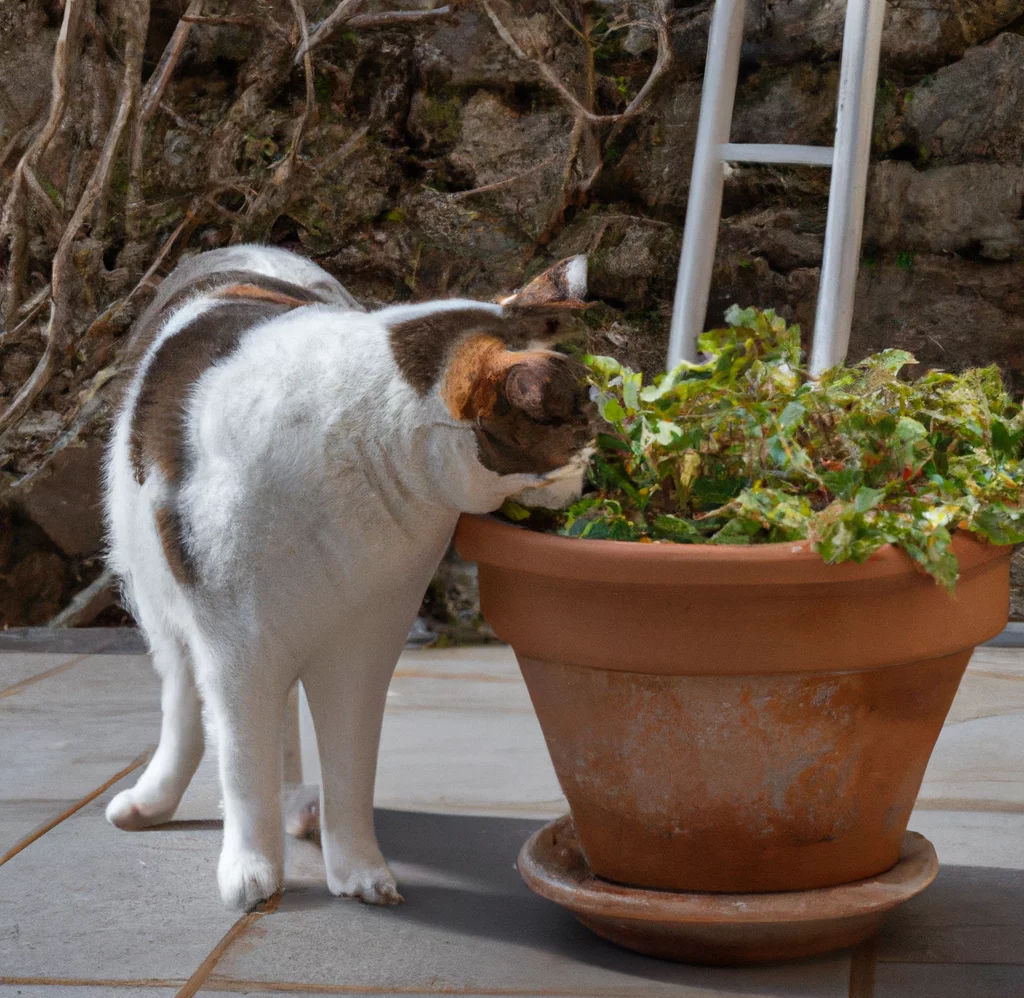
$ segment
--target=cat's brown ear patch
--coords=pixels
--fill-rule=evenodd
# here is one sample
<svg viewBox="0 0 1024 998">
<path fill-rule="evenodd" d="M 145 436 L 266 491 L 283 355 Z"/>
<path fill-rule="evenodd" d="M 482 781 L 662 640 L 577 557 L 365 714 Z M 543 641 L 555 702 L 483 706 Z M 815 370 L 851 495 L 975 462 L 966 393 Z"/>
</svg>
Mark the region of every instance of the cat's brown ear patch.
<svg viewBox="0 0 1024 998">
<path fill-rule="evenodd" d="M 546 270 L 514 294 L 501 300 L 500 304 L 507 309 L 532 308 L 543 307 L 563 309 L 584 309 L 589 306 L 583 300 L 587 292 L 587 259 L 585 255 L 577 255 L 560 261 Z"/>
<path fill-rule="evenodd" d="M 463 421 L 474 421 L 491 415 L 497 402 L 505 370 L 511 361 L 504 342 L 495 336 L 480 335 L 467 338 L 457 347 L 449 361 L 440 392 L 442 398 L 452 416 Z"/>
</svg>

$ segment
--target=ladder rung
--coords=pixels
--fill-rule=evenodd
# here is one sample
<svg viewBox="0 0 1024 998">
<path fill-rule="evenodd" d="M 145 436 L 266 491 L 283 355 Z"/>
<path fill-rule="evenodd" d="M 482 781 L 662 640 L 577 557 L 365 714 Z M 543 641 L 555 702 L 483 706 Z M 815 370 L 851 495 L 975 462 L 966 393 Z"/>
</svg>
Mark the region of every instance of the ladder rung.
<svg viewBox="0 0 1024 998">
<path fill-rule="evenodd" d="M 723 162 L 740 162 L 782 165 L 806 165 L 831 167 L 833 160 L 833 147 L 786 144 L 748 144 L 726 143 L 718 147 Z"/>
</svg>

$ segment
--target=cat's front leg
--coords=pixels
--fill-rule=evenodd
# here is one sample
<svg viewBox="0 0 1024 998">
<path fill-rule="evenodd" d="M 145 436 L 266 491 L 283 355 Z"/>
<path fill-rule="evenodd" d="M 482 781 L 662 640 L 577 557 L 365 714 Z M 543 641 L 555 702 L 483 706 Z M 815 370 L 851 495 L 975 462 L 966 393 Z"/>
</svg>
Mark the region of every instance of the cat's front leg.
<svg viewBox="0 0 1024 998">
<path fill-rule="evenodd" d="M 249 909 L 276 893 L 283 884 L 283 832 L 280 802 L 282 782 L 282 756 L 281 733 L 289 682 L 266 664 L 253 676 L 249 661 L 228 660 L 209 660 L 202 663 L 198 674 L 204 677 L 203 691 L 218 745 L 224 826 L 222 849 L 218 867 L 218 884 L 223 901 L 227 906 Z"/>
<path fill-rule="evenodd" d="M 403 900 L 379 847 L 373 825 L 373 799 L 379 741 L 388 685 L 398 655 L 378 652 L 367 659 L 339 663 L 329 660 L 309 669 L 302 677 L 316 731 L 321 767 L 321 783 L 319 815 L 321 841 L 329 890 L 336 896 L 355 897 L 369 904 L 395 904 Z"/>
</svg>

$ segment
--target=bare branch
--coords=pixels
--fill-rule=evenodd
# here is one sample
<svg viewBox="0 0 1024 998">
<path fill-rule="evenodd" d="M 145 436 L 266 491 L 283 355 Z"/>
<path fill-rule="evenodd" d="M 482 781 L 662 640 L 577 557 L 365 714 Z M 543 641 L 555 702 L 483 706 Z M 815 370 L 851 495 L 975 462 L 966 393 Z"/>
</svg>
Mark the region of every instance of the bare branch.
<svg viewBox="0 0 1024 998">
<path fill-rule="evenodd" d="M 162 54 L 156 69 L 147 83 L 142 103 L 142 122 L 146 123 L 151 119 L 160 103 L 191 30 L 189 18 L 199 16 L 203 5 L 203 0 L 191 0 L 189 6 L 177 25 Z"/>
<path fill-rule="evenodd" d="M 369 126 L 364 126 L 359 129 L 338 149 L 322 161 L 319 167 L 319 173 L 329 173 L 347 159 L 369 132 Z"/>
<path fill-rule="evenodd" d="M 112 570 L 107 568 L 91 583 L 73 597 L 66 607 L 44 625 L 53 628 L 62 628 L 86 626 L 90 623 L 104 610 L 116 602 L 116 594 L 117 580 Z"/>
<path fill-rule="evenodd" d="M 46 299 L 43 298 L 30 308 L 27 315 L 11 331 L 0 330 L 0 346 L 3 346 L 8 340 L 14 341 L 20 332 L 30 324 L 46 303 Z"/>
<path fill-rule="evenodd" d="M 48 283 L 20 307 L 19 316 L 24 316 L 30 311 L 37 310 L 37 306 L 44 304 L 48 301 L 50 294 L 50 286 Z"/>
<path fill-rule="evenodd" d="M 314 80 L 307 21 L 301 0 L 289 0 L 299 32 L 305 85 L 305 102 L 304 109 L 296 124 L 290 150 L 275 176 L 275 183 L 282 184 L 293 168 L 300 150 L 303 134 L 315 101 Z"/>
<path fill-rule="evenodd" d="M 10 236 L 10 260 L 4 306 L 6 322 L 10 324 L 20 303 L 21 288 L 27 271 L 28 244 L 27 221 L 24 203 L 25 193 L 24 169 L 35 165 L 56 134 L 64 118 L 69 95 L 69 84 L 77 62 L 79 51 L 79 42 L 87 0 L 66 0 L 64 15 L 56 43 L 51 74 L 51 98 L 46 122 L 25 151 L 15 169 L 9 194 L 0 218 L 0 241 Z"/>
<path fill-rule="evenodd" d="M 186 24 L 241 26 L 257 28 L 263 28 L 268 25 L 268 21 L 257 17 L 249 16 L 202 15 L 187 13 L 181 16 L 180 21 Z"/>
<path fill-rule="evenodd" d="M 334 10 L 299 47 L 296 53 L 294 62 L 298 64 L 306 54 L 329 39 L 337 29 L 354 15 L 362 4 L 364 0 L 341 0 Z"/>
<path fill-rule="evenodd" d="M 359 14 L 352 17 L 346 22 L 351 29 L 373 29 L 378 28 L 412 26 L 427 21 L 448 17 L 452 13 L 448 5 L 430 9 L 414 10 L 387 11 L 378 13 Z"/>
<path fill-rule="evenodd" d="M 141 66 L 149 17 L 149 0 L 137 0 L 126 14 L 125 21 L 127 27 L 121 95 L 116 115 L 107 136 L 100 158 L 59 243 L 53 262 L 51 279 L 52 293 L 46 348 L 32 374 L 0 417 L 0 435 L 4 434 L 20 418 L 51 378 L 65 349 L 71 308 L 70 293 L 65 276 L 73 242 L 86 218 L 107 185 L 119 143 L 135 102 L 139 98 Z"/>
<path fill-rule="evenodd" d="M 669 19 L 666 13 L 659 21 L 657 27 L 657 55 L 655 63 L 647 79 L 628 106 L 618 117 L 618 121 L 609 138 L 609 142 L 618 134 L 629 120 L 638 114 L 668 70 L 672 60 L 672 49 Z"/>
<path fill-rule="evenodd" d="M 482 6 L 501 38 L 519 59 L 533 63 L 537 72 L 568 107 L 575 116 L 595 125 L 623 123 L 636 115 L 641 109 L 668 68 L 671 61 L 671 47 L 669 33 L 667 6 L 662 2 L 662 15 L 658 24 L 658 57 L 647 80 L 624 112 L 608 115 L 597 114 L 585 106 L 560 79 L 556 70 L 538 54 L 527 52 L 487 0 L 482 0 Z"/>
<path fill-rule="evenodd" d="M 483 0 L 482 5 L 484 10 L 488 16 L 499 35 L 518 58 L 524 61 L 532 61 L 530 56 L 521 48 L 511 33 L 494 11 L 487 0 Z"/>
<path fill-rule="evenodd" d="M 447 195 L 450 200 L 455 200 L 500 189 L 513 184 L 541 170 L 552 163 L 555 158 L 553 156 L 516 175 L 492 183 L 468 190 L 454 192 Z"/>
<path fill-rule="evenodd" d="M 166 101 L 161 101 L 159 105 L 159 109 L 169 116 L 182 130 L 190 131 L 194 134 L 205 135 L 205 131 L 198 125 L 184 117 L 179 113 Z"/>
<path fill-rule="evenodd" d="M 47 342 L 43 354 L 29 378 L 21 387 L 0 418 L 0 439 L 25 412 L 40 392 L 50 380 L 57 367 L 57 349 L 55 339 L 51 336 Z M 55 307 L 51 300 L 50 321 L 52 326 Z"/>
</svg>

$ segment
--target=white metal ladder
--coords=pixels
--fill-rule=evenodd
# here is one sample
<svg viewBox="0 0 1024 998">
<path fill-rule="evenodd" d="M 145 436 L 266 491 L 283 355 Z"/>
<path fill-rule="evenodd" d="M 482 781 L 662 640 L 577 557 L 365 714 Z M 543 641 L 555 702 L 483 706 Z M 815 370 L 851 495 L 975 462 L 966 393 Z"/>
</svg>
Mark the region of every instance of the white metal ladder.
<svg viewBox="0 0 1024 998">
<path fill-rule="evenodd" d="M 668 349 L 669 370 L 681 360 L 696 360 L 698 335 L 702 332 L 708 306 L 727 162 L 737 162 L 824 166 L 833 168 L 810 367 L 813 376 L 843 360 L 848 348 L 860 251 L 885 0 L 848 0 L 844 30 L 834 146 L 824 147 L 783 144 L 734 144 L 729 141 L 738 76 L 746 0 L 716 0 L 709 37 L 701 106 Z"/>
</svg>

